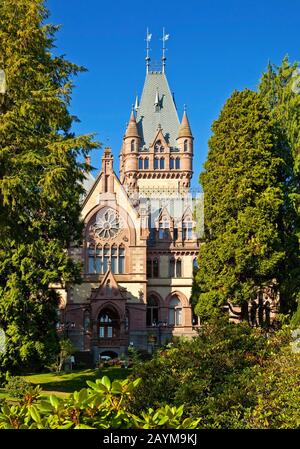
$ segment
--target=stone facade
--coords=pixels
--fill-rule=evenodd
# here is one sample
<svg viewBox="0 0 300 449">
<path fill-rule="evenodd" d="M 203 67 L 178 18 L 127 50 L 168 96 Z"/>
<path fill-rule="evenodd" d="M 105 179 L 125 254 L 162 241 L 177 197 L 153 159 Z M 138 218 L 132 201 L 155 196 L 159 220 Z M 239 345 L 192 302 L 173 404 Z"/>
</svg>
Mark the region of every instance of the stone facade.
<svg viewBox="0 0 300 449">
<path fill-rule="evenodd" d="M 61 322 L 78 351 L 91 353 L 95 364 L 101 355 L 119 355 L 126 352 L 129 344 L 148 352 L 175 336 L 194 336 L 196 322 L 189 303 L 193 277 L 193 269 L 198 251 L 198 246 L 193 215 L 193 200 L 189 191 L 192 174 L 193 138 L 186 111 L 180 124 L 173 96 L 170 91 L 165 73 L 147 71 L 141 102 L 132 111 L 124 137 L 120 155 L 120 177 L 115 174 L 111 148 L 105 148 L 100 172 L 94 180 L 90 174 L 86 174 L 86 195 L 82 204 L 82 216 L 85 226 L 83 248 L 70 248 L 70 255 L 83 263 L 83 284 L 70 287 L 64 294 L 61 309 Z"/>
</svg>

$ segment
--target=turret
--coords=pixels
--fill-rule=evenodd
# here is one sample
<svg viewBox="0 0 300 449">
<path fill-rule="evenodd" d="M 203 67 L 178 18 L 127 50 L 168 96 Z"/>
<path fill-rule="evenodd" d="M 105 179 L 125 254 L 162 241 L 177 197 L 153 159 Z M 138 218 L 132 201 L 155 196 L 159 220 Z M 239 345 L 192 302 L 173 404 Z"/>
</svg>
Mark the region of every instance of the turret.
<svg viewBox="0 0 300 449">
<path fill-rule="evenodd" d="M 123 157 L 122 157 L 124 177 L 126 181 L 125 182 L 129 187 L 134 188 L 136 187 L 136 183 L 138 167 L 138 153 L 140 145 L 140 137 L 138 133 L 137 125 L 134 113 L 134 110 L 132 110 L 130 118 L 123 141 L 123 146 L 122 151 Z"/>
<path fill-rule="evenodd" d="M 193 144 L 193 137 L 190 126 L 186 111 L 186 108 L 184 111 L 182 120 L 178 131 L 177 144 L 181 154 L 181 169 L 183 170 L 192 171 Z"/>
</svg>

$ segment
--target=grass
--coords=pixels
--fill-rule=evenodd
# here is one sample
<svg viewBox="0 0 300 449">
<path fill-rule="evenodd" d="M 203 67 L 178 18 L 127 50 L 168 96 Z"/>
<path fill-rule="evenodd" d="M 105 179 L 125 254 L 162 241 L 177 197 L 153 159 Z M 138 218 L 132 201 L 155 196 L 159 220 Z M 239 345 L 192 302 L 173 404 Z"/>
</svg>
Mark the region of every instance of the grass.
<svg viewBox="0 0 300 449">
<path fill-rule="evenodd" d="M 40 385 L 43 391 L 42 395 L 47 396 L 51 394 L 54 394 L 60 397 L 65 397 L 77 390 L 87 387 L 86 382 L 88 380 L 94 381 L 95 379 L 107 376 L 112 380 L 118 379 L 119 380 L 125 380 L 130 374 L 132 370 L 118 367 L 106 367 L 108 368 L 96 369 L 74 370 L 70 372 L 63 372 L 59 373 L 49 372 L 37 374 L 33 374 L 22 376 L 25 380 L 35 385 Z M 7 394 L 3 388 L 0 391 L 0 398 L 7 398 Z"/>
</svg>

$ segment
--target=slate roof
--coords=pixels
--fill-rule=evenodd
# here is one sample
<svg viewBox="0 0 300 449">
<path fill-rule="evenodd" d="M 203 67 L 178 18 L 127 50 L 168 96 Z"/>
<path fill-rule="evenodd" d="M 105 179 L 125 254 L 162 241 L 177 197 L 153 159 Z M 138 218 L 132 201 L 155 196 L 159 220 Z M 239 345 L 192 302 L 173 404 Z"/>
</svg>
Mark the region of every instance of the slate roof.
<svg viewBox="0 0 300 449">
<path fill-rule="evenodd" d="M 148 72 L 146 77 L 139 107 L 136 118 L 139 134 L 142 140 L 142 147 L 149 148 L 155 137 L 159 123 L 161 125 L 163 134 L 171 147 L 176 148 L 176 139 L 178 135 L 178 131 L 180 124 L 174 100 L 169 87 L 167 79 L 164 73 L 158 72 Z M 155 107 L 155 102 L 158 94 L 159 104 L 158 108 Z"/>
<path fill-rule="evenodd" d="M 91 173 L 89 172 L 84 172 L 84 180 L 82 181 L 82 185 L 85 191 L 85 194 L 82 195 L 81 200 L 82 202 L 94 184 L 95 180 L 95 179 Z"/>
</svg>

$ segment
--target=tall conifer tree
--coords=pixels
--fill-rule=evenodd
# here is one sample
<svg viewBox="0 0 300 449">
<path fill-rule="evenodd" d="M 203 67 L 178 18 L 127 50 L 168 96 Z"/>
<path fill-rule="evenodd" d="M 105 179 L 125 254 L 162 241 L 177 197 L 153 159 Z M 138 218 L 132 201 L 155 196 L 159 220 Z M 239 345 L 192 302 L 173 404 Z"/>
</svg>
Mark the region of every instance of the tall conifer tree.
<svg viewBox="0 0 300 449">
<path fill-rule="evenodd" d="M 70 260 L 67 250 L 70 242 L 79 242 L 82 230 L 80 219 L 80 196 L 83 192 L 81 184 L 84 165 L 77 162 L 77 158 L 96 146 L 91 135 L 75 136 L 71 131 L 73 118 L 68 111 L 72 89 L 72 77 L 84 69 L 50 53 L 54 46 L 54 36 L 58 27 L 44 23 L 48 16 L 43 0 L 0 0 L 0 69 L 5 70 L 7 90 L 0 108 L 0 323 L 6 334 L 6 352 L 0 356 L 0 366 L 4 369 L 39 366 L 46 363 L 57 348 L 57 339 L 55 329 L 58 294 L 48 286 L 55 284 L 64 286 L 69 282 L 79 281 L 79 267 Z"/>
<path fill-rule="evenodd" d="M 289 312 L 294 310 L 298 300 L 298 324 L 300 324 L 300 253 L 299 249 L 300 237 L 300 72 L 297 63 L 290 63 L 288 57 L 285 57 L 279 67 L 269 64 L 267 71 L 263 75 L 259 87 L 259 91 L 276 125 L 275 130 L 279 142 L 282 148 L 289 175 L 285 184 L 285 193 L 286 197 L 285 206 L 285 214 L 283 222 L 283 236 L 286 249 L 286 256 L 282 262 L 280 279 L 281 293 L 285 301 L 283 303 L 284 311 Z"/>
<path fill-rule="evenodd" d="M 200 249 L 199 258 L 199 269 L 195 276 L 193 296 L 196 314 L 205 319 L 219 313 L 223 306 L 230 304 L 243 306 L 257 295 L 257 288 L 266 286 L 278 281 L 281 265 L 285 257 L 285 249 L 282 239 L 281 221 L 285 202 L 285 194 L 284 187 L 287 177 L 285 161 L 274 131 L 274 124 L 267 109 L 263 104 L 260 95 L 250 90 L 235 92 L 226 103 L 219 117 L 212 126 L 213 135 L 210 140 L 208 156 L 200 180 L 204 190 L 205 240 Z"/>
</svg>

